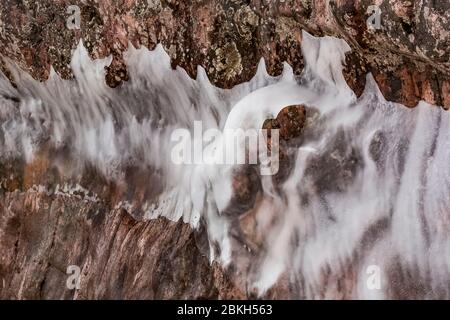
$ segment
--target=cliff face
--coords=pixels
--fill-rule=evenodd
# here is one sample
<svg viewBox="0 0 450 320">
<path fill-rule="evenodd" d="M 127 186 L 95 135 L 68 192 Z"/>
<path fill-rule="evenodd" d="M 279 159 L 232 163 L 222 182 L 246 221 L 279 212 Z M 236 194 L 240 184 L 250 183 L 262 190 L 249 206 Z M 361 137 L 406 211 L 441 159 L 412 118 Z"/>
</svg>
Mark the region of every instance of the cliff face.
<svg viewBox="0 0 450 320">
<path fill-rule="evenodd" d="M 30 191 L 26 192 L 15 191 L 1 195 L 1 212 L 0 227 L 2 231 L 0 247 L 2 253 L 0 274 L 1 278 L 0 297 L 4 299 L 164 299 L 212 298 L 244 298 L 245 293 L 235 290 L 219 267 L 209 264 L 206 248 L 202 248 L 201 234 L 196 234 L 188 225 L 181 222 L 176 223 L 163 219 L 152 220 L 147 222 L 136 222 L 129 214 L 122 210 L 111 210 L 97 203 L 81 199 L 73 195 L 48 196 L 44 193 Z M 80 290 L 71 290 L 66 286 L 68 265 L 81 266 Z"/>
<path fill-rule="evenodd" d="M 196 65 L 203 65 L 214 85 L 227 88 L 250 79 L 255 73 L 258 60 L 264 56 L 269 74 L 280 74 L 283 61 L 288 61 L 298 75 L 303 69 L 304 63 L 300 48 L 303 28 L 315 35 L 333 35 L 346 40 L 352 48 L 352 53 L 347 56 L 346 79 L 356 93 L 360 94 L 364 88 L 366 72 L 372 73 L 386 99 L 414 107 L 420 99 L 446 108 L 450 108 L 450 50 L 450 3 L 443 1 L 375 1 L 381 10 L 381 30 L 367 28 L 367 9 L 372 1 L 309 1 L 305 0 L 279 1 L 157 1 L 68 1 L 7 1 L 0 4 L 0 53 L 18 64 L 39 80 L 48 78 L 50 65 L 65 78 L 73 76 L 68 65 L 74 48 L 81 38 L 92 57 L 99 58 L 112 54 L 113 59 L 106 76 L 107 83 L 114 88 L 129 79 L 122 55 L 130 43 L 151 48 L 161 42 L 169 54 L 173 66 L 183 66 L 191 77 L 196 77 Z M 70 190 L 49 194 L 34 185 L 54 185 L 62 182 L 49 165 L 52 150 L 44 150 L 31 162 L 0 163 L 0 298 L 36 299 L 41 298 L 91 299 L 110 298 L 254 298 L 254 292 L 243 284 L 232 268 L 225 270 L 216 263 L 210 264 L 208 243 L 203 229 L 195 231 L 187 224 L 171 222 L 163 218 L 142 222 L 122 209 L 115 208 L 117 194 L 127 193 L 93 171 L 85 170 L 80 179 L 90 186 L 99 198 L 90 197 L 82 190 Z M 429 290 L 426 282 L 417 280 L 417 270 L 400 271 L 394 266 L 391 298 L 422 298 Z M 324 277 L 324 290 L 317 297 L 350 298 L 356 272 L 349 267 L 336 282 L 331 276 Z M 303 297 L 299 289 L 290 285 L 288 279 L 282 279 L 265 296 L 269 298 Z M 66 287 L 68 265 L 80 266 L 81 272 L 80 290 L 73 290 Z M 81 24 L 79 29 L 67 29 L 68 5 L 77 5 L 81 10 Z M 133 193 L 141 197 L 139 186 L 152 179 L 138 173 L 132 174 Z M 3 71 L 8 74 L 6 66 L 1 64 Z"/>
<path fill-rule="evenodd" d="M 278 75 L 282 68 L 281 62 L 287 61 L 298 74 L 303 70 L 303 61 L 300 49 L 302 28 L 315 35 L 333 35 L 346 40 L 352 48 L 353 53 L 348 56 L 347 80 L 358 94 L 364 86 L 365 73 L 372 72 L 386 98 L 412 107 L 421 99 L 433 104 L 450 107 L 450 72 L 448 44 L 450 40 L 450 4 L 446 1 L 352 1 L 313 1 L 305 0 L 267 1 L 263 0 L 247 1 L 236 0 L 220 1 L 133 0 L 129 1 L 8 1 L 1 5 L 0 35 L 2 42 L 0 53 L 17 61 L 37 78 L 46 79 L 51 64 L 62 76 L 69 77 L 71 52 L 81 38 L 92 56 L 98 58 L 112 54 L 114 58 L 107 79 L 110 85 L 115 86 L 128 77 L 121 55 L 131 41 L 135 46 L 142 45 L 151 49 L 158 43 L 162 43 L 171 57 L 173 65 L 180 65 L 195 78 L 197 64 L 204 67 L 213 83 L 221 87 L 229 87 L 250 79 L 255 72 L 257 63 L 261 57 L 265 58 L 269 73 Z M 66 24 L 71 12 L 68 8 L 71 4 L 80 7 L 80 29 L 67 29 Z M 368 7 L 379 4 L 381 29 L 369 28 L 366 22 L 372 13 Z"/>
</svg>

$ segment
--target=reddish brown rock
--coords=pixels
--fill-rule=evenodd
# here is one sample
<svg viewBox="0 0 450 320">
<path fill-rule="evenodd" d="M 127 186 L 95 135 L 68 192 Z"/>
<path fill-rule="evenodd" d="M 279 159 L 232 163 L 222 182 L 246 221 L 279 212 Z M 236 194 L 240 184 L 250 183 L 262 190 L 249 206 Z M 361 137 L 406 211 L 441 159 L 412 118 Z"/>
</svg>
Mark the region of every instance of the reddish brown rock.
<svg viewBox="0 0 450 320">
<path fill-rule="evenodd" d="M 294 138 L 299 137 L 303 129 L 306 119 L 306 108 L 302 105 L 292 105 L 294 106 L 289 106 L 281 110 L 277 116 L 276 120 L 279 124 L 280 128 L 280 138 L 284 140 L 289 140 Z"/>
<path fill-rule="evenodd" d="M 306 108 L 302 105 L 293 105 L 285 107 L 281 110 L 275 119 L 267 119 L 263 125 L 263 129 L 268 129 L 268 150 L 271 151 L 272 147 L 271 130 L 275 129 L 279 130 L 279 170 L 274 177 L 277 184 L 279 184 L 286 179 L 291 171 L 295 160 L 294 158 L 295 152 L 300 142 L 301 134 L 306 123 Z"/>
<path fill-rule="evenodd" d="M 450 9 L 447 1 L 381 1 L 382 27 L 379 31 L 367 28 L 367 8 L 375 2 L 368 0 L 311 1 L 307 0 L 265 1 L 227 1 L 129 0 L 119 1 L 3 1 L 0 5 L 0 54 L 13 60 L 39 80 L 47 79 L 51 65 L 65 78 L 72 76 L 69 66 L 72 51 L 81 38 L 92 58 L 114 56 L 105 78 L 112 88 L 129 79 L 122 57 L 130 41 L 134 46 L 142 45 L 151 49 L 161 42 L 175 65 L 181 65 L 191 76 L 196 77 L 196 65 L 203 65 L 215 86 L 228 87 L 250 79 L 254 75 L 259 59 L 264 56 L 269 74 L 279 74 L 286 60 L 298 75 L 304 66 L 301 50 L 301 29 L 316 35 L 332 35 L 345 39 L 354 51 L 347 56 L 345 78 L 358 95 L 363 91 L 367 71 L 372 73 L 386 99 L 414 107 L 420 99 L 450 108 L 450 50 Z M 99 195 L 99 202 L 88 201 L 76 194 L 54 195 L 28 190 L 35 183 L 53 188 L 56 184 L 72 179 L 49 165 L 48 156 L 53 151 L 43 149 L 31 163 L 0 163 L 0 298 L 28 299 L 49 298 L 246 298 L 252 296 L 233 281 L 232 275 L 217 264 L 210 265 L 203 245 L 189 225 L 160 219 L 144 222 L 135 220 L 140 214 L 113 208 L 124 197 L 138 205 L 158 191 L 157 176 L 131 168 L 124 177 L 132 189 L 108 181 L 92 168 L 87 168 L 81 178 L 82 184 Z M 338 280 L 323 271 L 323 290 L 317 297 L 349 298 L 356 268 L 353 260 Z M 282 141 L 293 141 L 300 133 L 305 113 L 296 107 L 294 114 L 287 109 L 264 126 L 281 129 Z M 394 288 L 390 295 L 394 297 L 406 297 L 411 292 L 419 298 L 424 289 L 423 280 L 414 285 L 418 276 L 408 270 L 400 273 L 396 265 L 390 275 Z M 244 209 L 255 201 L 254 176 L 245 172 L 234 184 L 238 201 Z M 266 295 L 271 298 L 302 296 L 300 288 L 291 288 L 285 278 Z M 70 290 L 66 287 L 68 265 L 78 265 L 82 271 L 80 291 Z M 81 10 L 81 27 L 78 31 L 66 28 L 68 5 L 78 5 Z M 252 237 L 253 246 L 258 247 L 262 241 L 256 238 L 249 213 L 241 225 L 244 236 Z M 329 179 L 346 183 L 348 176 L 334 176 L 329 172 L 323 172 L 321 189 Z M 289 165 L 288 153 L 282 143 L 282 159 L 287 159 L 277 179 Z M 330 168 L 339 168 L 339 163 L 329 163 Z M 7 73 L 1 60 L 0 69 Z M 354 168 L 345 168 L 350 174 Z M 358 155 L 348 154 L 357 160 Z"/>
<path fill-rule="evenodd" d="M 161 42 L 171 57 L 173 65 L 181 65 L 191 76 L 196 77 L 196 65 L 203 65 L 213 83 L 222 87 L 229 87 L 249 79 L 254 75 L 259 57 L 264 57 L 270 74 L 280 74 L 283 60 L 289 62 L 297 75 L 303 70 L 303 60 L 301 52 L 301 29 L 316 35 L 331 35 L 346 39 L 354 52 L 347 57 L 346 80 L 359 95 L 364 87 L 366 72 L 372 72 L 386 98 L 413 107 L 420 99 L 448 108 L 450 69 L 448 44 L 450 40 L 450 15 L 449 4 L 444 1 L 384 1 L 380 2 L 381 18 L 381 30 L 368 28 L 366 22 L 370 15 L 367 10 L 374 1 L 366 0 L 314 1 L 306 0 L 267 1 L 255 0 L 248 2 L 239 0 L 227 1 L 159 1 L 130 0 L 119 3 L 107 0 L 98 3 L 79 1 L 55 1 L 45 0 L 38 2 L 5 2 L 0 5 L 0 53 L 13 59 L 39 79 L 46 79 L 51 64 L 63 77 L 70 77 L 69 65 L 72 50 L 81 38 L 92 57 L 97 58 L 113 54 L 113 63 L 108 70 L 107 81 L 112 87 L 129 78 L 124 67 L 122 54 L 129 42 L 151 48 Z M 71 30 L 65 27 L 69 15 L 66 10 L 69 5 L 79 5 L 81 12 L 81 29 Z"/>
<path fill-rule="evenodd" d="M 73 298 L 77 299 L 108 298 L 142 299 L 193 298 L 217 298 L 231 295 L 231 291 L 235 289 L 222 269 L 211 269 L 207 256 L 199 251 L 195 238 L 194 232 L 188 225 L 181 222 L 176 223 L 161 219 L 144 222 L 136 222 L 129 214 L 122 210 L 108 210 L 98 203 L 80 200 L 69 195 L 49 196 L 42 193 L 27 192 L 16 192 L 0 195 L 0 250 L 2 254 L 0 258 L 0 298 L 5 299 Z M 66 272 L 69 265 L 75 265 L 81 268 L 81 281 L 79 290 L 67 289 L 66 282 L 69 276 Z"/>
</svg>

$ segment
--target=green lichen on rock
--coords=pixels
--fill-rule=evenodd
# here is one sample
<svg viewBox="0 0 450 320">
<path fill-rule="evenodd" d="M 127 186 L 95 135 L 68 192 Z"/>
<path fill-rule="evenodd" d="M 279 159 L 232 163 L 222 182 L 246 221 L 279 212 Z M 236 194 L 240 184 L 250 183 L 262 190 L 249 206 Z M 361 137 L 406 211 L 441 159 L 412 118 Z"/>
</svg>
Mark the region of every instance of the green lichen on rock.
<svg viewBox="0 0 450 320">
<path fill-rule="evenodd" d="M 238 32 L 240 36 L 248 41 L 252 40 L 252 35 L 259 23 L 259 18 L 253 10 L 248 6 L 244 6 L 236 11 L 234 18 L 234 20 L 236 23 Z"/>
<path fill-rule="evenodd" d="M 241 62 L 241 56 L 236 46 L 236 42 L 230 42 L 221 47 L 215 50 L 215 58 L 213 62 L 214 67 L 218 73 L 222 75 L 225 79 L 230 80 L 239 75 L 243 70 Z"/>
</svg>

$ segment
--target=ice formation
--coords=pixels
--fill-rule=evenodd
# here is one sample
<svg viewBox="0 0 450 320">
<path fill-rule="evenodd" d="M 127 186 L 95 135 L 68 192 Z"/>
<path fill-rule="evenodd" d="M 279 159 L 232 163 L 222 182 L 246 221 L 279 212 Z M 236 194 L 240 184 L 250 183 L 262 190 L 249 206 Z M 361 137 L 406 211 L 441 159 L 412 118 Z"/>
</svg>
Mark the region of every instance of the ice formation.
<svg viewBox="0 0 450 320">
<path fill-rule="evenodd" d="M 111 180 L 121 180 L 125 166 L 138 166 L 156 173 L 162 190 L 139 209 L 147 220 L 161 216 L 174 220 L 181 219 L 195 228 L 204 223 L 210 244 L 211 259 L 220 260 L 224 265 L 235 264 L 247 285 L 262 295 L 284 275 L 297 286 L 300 297 L 318 297 L 326 286 L 333 291 L 332 277 L 346 276 L 354 283 L 350 296 L 356 298 L 384 298 L 389 296 L 389 271 L 396 265 L 413 273 L 419 283 L 425 283 L 428 296 L 450 296 L 450 114 L 437 107 L 422 102 L 414 109 L 385 101 L 369 73 L 363 95 L 358 99 L 345 82 L 342 71 L 345 54 L 351 48 L 342 40 L 331 37 L 316 38 L 303 31 L 302 50 L 306 66 L 301 76 L 295 76 L 287 63 L 281 76 L 268 76 L 262 59 L 254 78 L 227 91 L 210 84 L 204 69 L 199 66 L 197 79 L 192 80 L 182 68 L 171 69 L 169 57 L 159 44 L 154 51 L 129 47 L 125 57 L 131 79 L 118 88 L 109 88 L 104 81 L 104 69 L 111 59 L 92 61 L 82 43 L 75 50 L 71 64 L 74 80 L 63 80 L 52 70 L 49 78 L 44 84 L 34 80 L 26 73 L 10 64 L 17 89 L 2 74 L 0 80 L 0 157 L 4 160 L 22 158 L 30 162 L 43 143 L 50 143 L 54 149 L 63 149 L 72 160 L 73 171 L 77 172 L 87 164 L 94 166 Z M 263 188 L 255 206 L 255 233 L 264 239 L 258 253 L 241 249 L 244 245 L 232 238 L 233 220 L 222 214 L 233 196 L 231 185 L 233 166 L 217 165 L 176 165 L 170 161 L 171 133 L 178 128 L 193 129 L 194 121 L 202 121 L 204 129 L 260 128 L 265 119 L 275 117 L 284 106 L 301 103 L 316 112 L 314 120 L 305 127 L 301 146 L 297 149 L 294 170 L 278 191 L 274 191 L 269 178 L 260 178 Z M 367 268 L 374 265 L 381 269 L 381 290 L 371 290 L 367 285 Z"/>
</svg>

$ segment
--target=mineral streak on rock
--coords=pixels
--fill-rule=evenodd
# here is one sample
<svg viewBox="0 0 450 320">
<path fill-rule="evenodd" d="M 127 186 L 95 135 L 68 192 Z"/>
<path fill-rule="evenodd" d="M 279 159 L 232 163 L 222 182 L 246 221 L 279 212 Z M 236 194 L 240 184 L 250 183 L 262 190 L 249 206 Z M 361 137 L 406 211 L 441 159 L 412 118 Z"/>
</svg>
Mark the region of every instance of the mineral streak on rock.
<svg viewBox="0 0 450 320">
<path fill-rule="evenodd" d="M 57 2 L 44 0 L 40 1 L 5 1 L 0 6 L 0 53 L 18 62 L 35 77 L 41 79 L 47 78 L 51 64 L 62 77 L 71 77 L 71 71 L 68 65 L 73 49 L 81 38 L 92 57 L 97 58 L 113 55 L 113 60 L 106 77 L 109 85 L 114 87 L 129 78 L 123 63 L 123 53 L 130 41 L 136 46 L 140 44 L 152 49 L 158 43 L 162 43 L 171 56 L 173 66 L 180 65 L 195 79 L 197 65 L 203 65 L 213 83 L 226 88 L 250 79 L 253 75 L 260 57 L 265 57 L 269 74 L 279 74 L 282 69 L 281 62 L 288 61 L 296 73 L 302 72 L 304 63 L 301 53 L 301 28 L 317 35 L 329 34 L 344 38 L 352 47 L 353 53 L 347 58 L 346 79 L 358 95 L 364 87 L 366 72 L 372 72 L 386 99 L 413 107 L 422 99 L 432 104 L 450 108 L 450 71 L 448 43 L 450 43 L 450 11 L 448 1 L 376 1 L 381 10 L 381 29 L 375 30 L 367 27 L 367 8 L 375 3 L 370 0 L 315 1 L 305 0 L 268 1 L 260 0 L 227 0 L 182 1 L 154 0 L 100 1 L 62 0 Z M 65 27 L 69 15 L 66 10 L 69 5 L 78 5 L 81 10 L 81 28 L 72 30 Z"/>
</svg>

